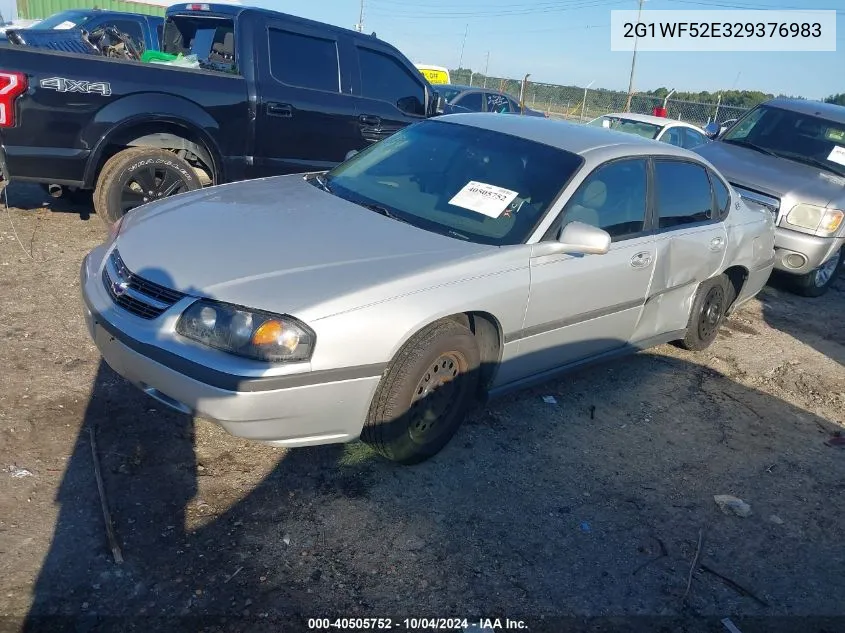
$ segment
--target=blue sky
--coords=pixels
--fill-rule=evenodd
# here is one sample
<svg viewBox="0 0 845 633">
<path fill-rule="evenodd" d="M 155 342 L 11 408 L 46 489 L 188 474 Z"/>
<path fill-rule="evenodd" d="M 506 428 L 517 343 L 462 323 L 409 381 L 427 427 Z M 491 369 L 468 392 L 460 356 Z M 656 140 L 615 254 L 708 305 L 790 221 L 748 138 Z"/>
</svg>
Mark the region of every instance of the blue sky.
<svg viewBox="0 0 845 633">
<path fill-rule="evenodd" d="M 594 87 L 627 89 L 632 54 L 610 51 L 609 28 L 611 9 L 636 9 L 638 0 L 365 0 L 364 25 L 367 32 L 375 31 L 379 37 L 399 47 L 413 61 L 454 67 L 458 65 L 464 33 L 468 29 L 462 65 L 483 72 L 486 54 L 490 51 L 489 74 L 516 78 L 530 72 L 532 81 L 584 85 L 594 80 Z M 665 87 L 691 91 L 739 88 L 817 98 L 845 91 L 845 0 L 646 0 L 645 9 L 711 9 L 723 12 L 727 22 L 730 9 L 838 9 L 836 53 L 679 53 L 639 52 L 634 89 Z M 360 0 L 244 0 L 244 4 L 262 6 L 350 28 L 358 21 Z M 0 7 L 6 16 L 11 0 L 0 0 Z"/>
</svg>

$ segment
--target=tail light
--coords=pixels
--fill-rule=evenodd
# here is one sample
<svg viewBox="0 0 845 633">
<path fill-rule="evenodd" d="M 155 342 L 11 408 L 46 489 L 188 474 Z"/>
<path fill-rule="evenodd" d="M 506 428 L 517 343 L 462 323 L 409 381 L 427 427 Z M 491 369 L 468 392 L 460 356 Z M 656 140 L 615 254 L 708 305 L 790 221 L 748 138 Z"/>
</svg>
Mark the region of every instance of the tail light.
<svg viewBox="0 0 845 633">
<path fill-rule="evenodd" d="M 25 74 L 14 72 L 4 72 L 0 71 L 0 128 L 6 128 L 15 126 L 15 100 L 27 90 L 27 80 Z"/>
</svg>

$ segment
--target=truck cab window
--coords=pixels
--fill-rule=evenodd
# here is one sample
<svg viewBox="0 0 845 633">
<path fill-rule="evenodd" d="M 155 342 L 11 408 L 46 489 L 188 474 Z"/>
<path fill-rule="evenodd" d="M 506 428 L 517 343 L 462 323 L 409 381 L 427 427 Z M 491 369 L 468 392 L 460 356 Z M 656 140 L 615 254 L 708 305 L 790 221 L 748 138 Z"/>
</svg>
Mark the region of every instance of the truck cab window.
<svg viewBox="0 0 845 633">
<path fill-rule="evenodd" d="M 337 45 L 334 40 L 319 38 L 272 28 L 269 31 L 269 49 L 271 74 L 277 80 L 287 85 L 339 93 L 339 70 Z"/>
<path fill-rule="evenodd" d="M 407 114 L 425 116 L 425 91 L 418 72 L 413 72 L 390 56 L 368 48 L 358 47 L 361 73 L 362 97 L 376 99 L 389 102 Z"/>
<path fill-rule="evenodd" d="M 176 55 L 180 54 L 184 56 L 196 55 L 202 66 L 224 71 L 234 70 L 236 49 L 233 19 L 214 19 L 175 15 L 167 20 L 164 27 L 164 37 L 161 47 L 163 52 Z"/>
</svg>

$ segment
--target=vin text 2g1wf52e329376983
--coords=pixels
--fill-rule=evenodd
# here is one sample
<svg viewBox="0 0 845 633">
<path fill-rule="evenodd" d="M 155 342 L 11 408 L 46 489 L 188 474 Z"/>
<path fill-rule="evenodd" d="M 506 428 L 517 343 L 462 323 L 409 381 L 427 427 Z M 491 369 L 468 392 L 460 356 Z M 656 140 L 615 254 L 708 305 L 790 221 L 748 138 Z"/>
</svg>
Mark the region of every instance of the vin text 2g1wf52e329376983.
<svg viewBox="0 0 845 633">
<path fill-rule="evenodd" d="M 4 183 L 16 180 L 55 185 L 76 194 L 93 190 L 95 211 L 109 226 L 127 211 L 146 202 L 203 186 L 272 175 L 326 169 L 342 162 L 350 151 L 361 149 L 414 122 L 436 113 L 436 93 L 404 54 L 375 37 L 259 8 L 201 3 L 174 5 L 168 9 L 163 32 L 162 52 L 198 57 L 199 68 L 145 63 L 0 44 L 0 140 L 0 166 Z"/>
</svg>

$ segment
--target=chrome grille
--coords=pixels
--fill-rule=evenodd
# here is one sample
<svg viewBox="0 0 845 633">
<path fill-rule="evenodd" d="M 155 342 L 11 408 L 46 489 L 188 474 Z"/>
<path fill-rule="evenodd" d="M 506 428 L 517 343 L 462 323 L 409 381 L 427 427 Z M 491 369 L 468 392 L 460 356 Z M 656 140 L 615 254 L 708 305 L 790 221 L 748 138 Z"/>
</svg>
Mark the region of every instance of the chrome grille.
<svg viewBox="0 0 845 633">
<path fill-rule="evenodd" d="M 780 208 L 780 200 L 769 195 L 743 187 L 734 183 L 730 183 L 742 199 L 767 209 L 772 212 L 776 217 Z"/>
<path fill-rule="evenodd" d="M 102 277 L 103 284 L 112 300 L 120 307 L 137 316 L 147 319 L 153 319 L 159 316 L 170 307 L 186 295 L 165 287 L 143 278 L 133 273 L 126 267 L 117 250 L 113 250 L 103 270 Z"/>
</svg>

